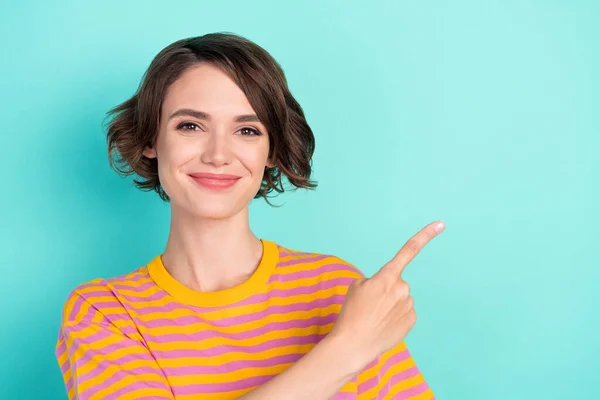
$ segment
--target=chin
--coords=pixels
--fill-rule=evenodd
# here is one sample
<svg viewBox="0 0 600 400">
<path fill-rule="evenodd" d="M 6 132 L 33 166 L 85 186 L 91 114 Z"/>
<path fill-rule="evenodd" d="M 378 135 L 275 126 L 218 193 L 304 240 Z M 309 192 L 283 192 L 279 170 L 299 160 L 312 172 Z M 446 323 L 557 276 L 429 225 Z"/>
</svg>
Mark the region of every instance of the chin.
<svg viewBox="0 0 600 400">
<path fill-rule="evenodd" d="M 233 217 L 245 209 L 252 199 L 245 200 L 247 196 L 240 196 L 239 194 L 231 193 L 230 196 L 219 197 L 207 196 L 197 196 L 185 199 L 185 203 L 183 205 L 180 201 L 177 206 L 184 207 L 187 213 L 192 215 L 195 217 L 205 219 L 227 219 Z"/>
<path fill-rule="evenodd" d="M 198 218 L 207 219 L 228 219 L 238 214 L 246 208 L 253 199 L 260 187 L 260 181 L 255 185 L 247 185 L 225 193 L 214 192 L 199 190 L 195 186 L 192 191 L 186 188 L 182 191 L 175 190 L 173 196 L 169 195 L 171 199 L 171 207 L 176 206 L 185 213 Z"/>
<path fill-rule="evenodd" d="M 205 207 L 196 207 L 190 210 L 192 214 L 196 217 L 203 219 L 228 219 L 235 216 L 241 211 L 242 211 L 243 207 L 234 207 L 236 208 L 228 207 L 220 207 L 216 206 L 210 207 L 203 206 Z"/>
</svg>

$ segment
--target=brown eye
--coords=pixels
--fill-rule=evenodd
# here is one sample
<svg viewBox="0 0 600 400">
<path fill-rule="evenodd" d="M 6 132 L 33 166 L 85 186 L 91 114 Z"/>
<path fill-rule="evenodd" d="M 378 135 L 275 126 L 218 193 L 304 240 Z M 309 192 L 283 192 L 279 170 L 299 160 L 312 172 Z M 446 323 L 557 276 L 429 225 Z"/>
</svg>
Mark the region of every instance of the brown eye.
<svg viewBox="0 0 600 400">
<path fill-rule="evenodd" d="M 238 132 L 242 132 L 241 135 L 246 136 L 254 136 L 252 135 L 260 136 L 261 134 L 259 131 L 253 128 L 247 127 L 243 127 L 245 128 L 241 128 Z"/>
<path fill-rule="evenodd" d="M 181 130 L 200 130 L 200 129 L 197 124 L 189 122 L 185 122 L 178 125 L 177 125 L 176 129 Z"/>
</svg>

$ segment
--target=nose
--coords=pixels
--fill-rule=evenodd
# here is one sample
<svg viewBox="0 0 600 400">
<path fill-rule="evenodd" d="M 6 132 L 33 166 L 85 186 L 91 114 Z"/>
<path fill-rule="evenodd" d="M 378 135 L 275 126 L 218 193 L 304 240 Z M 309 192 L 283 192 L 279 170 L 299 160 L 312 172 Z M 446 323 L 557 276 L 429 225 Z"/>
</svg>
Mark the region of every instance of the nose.
<svg viewBox="0 0 600 400">
<path fill-rule="evenodd" d="M 201 157 L 202 162 L 208 164 L 218 167 L 229 164 L 231 160 L 230 139 L 229 135 L 222 133 L 213 131 L 208 134 Z"/>
</svg>

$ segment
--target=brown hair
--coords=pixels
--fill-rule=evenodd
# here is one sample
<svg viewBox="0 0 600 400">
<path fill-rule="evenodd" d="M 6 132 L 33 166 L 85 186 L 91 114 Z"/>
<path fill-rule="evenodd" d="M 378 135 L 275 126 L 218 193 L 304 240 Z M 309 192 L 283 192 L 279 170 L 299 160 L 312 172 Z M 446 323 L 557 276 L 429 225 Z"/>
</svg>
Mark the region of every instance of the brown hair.
<svg viewBox="0 0 600 400">
<path fill-rule="evenodd" d="M 108 125 L 107 134 L 109 161 L 111 167 L 124 177 L 135 173 L 141 179 L 134 179 L 135 185 L 144 191 L 155 190 L 163 201 L 170 201 L 159 180 L 157 159 L 145 157 L 142 153 L 147 146 L 154 146 L 157 137 L 162 103 L 168 87 L 188 68 L 203 62 L 208 62 L 222 69 L 243 91 L 260 120 L 267 129 L 270 141 L 269 157 L 274 163 L 274 167 L 265 169 L 260 189 L 253 198 L 263 197 L 270 204 L 266 195 L 274 190 L 283 194 L 282 173 L 295 188 L 315 188 L 317 183 L 309 180 L 315 143 L 314 136 L 301 107 L 291 94 L 282 68 L 265 49 L 244 37 L 229 33 L 219 32 L 179 40 L 166 47 L 157 54 L 146 71 L 136 92 L 131 98 L 110 110 L 107 114 L 111 119 Z"/>
</svg>

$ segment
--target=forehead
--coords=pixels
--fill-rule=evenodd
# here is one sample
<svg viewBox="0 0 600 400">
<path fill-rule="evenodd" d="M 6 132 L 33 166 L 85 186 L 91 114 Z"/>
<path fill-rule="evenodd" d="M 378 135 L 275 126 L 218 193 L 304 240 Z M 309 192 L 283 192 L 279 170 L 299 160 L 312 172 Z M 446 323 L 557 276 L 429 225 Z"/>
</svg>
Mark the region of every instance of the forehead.
<svg viewBox="0 0 600 400">
<path fill-rule="evenodd" d="M 206 112 L 217 117 L 220 115 L 224 116 L 237 115 L 243 113 L 254 113 L 253 109 L 244 93 L 228 75 L 215 65 L 204 63 L 188 69 L 168 88 L 163 103 L 163 112 L 167 113 L 179 108 L 190 108 Z"/>
</svg>

